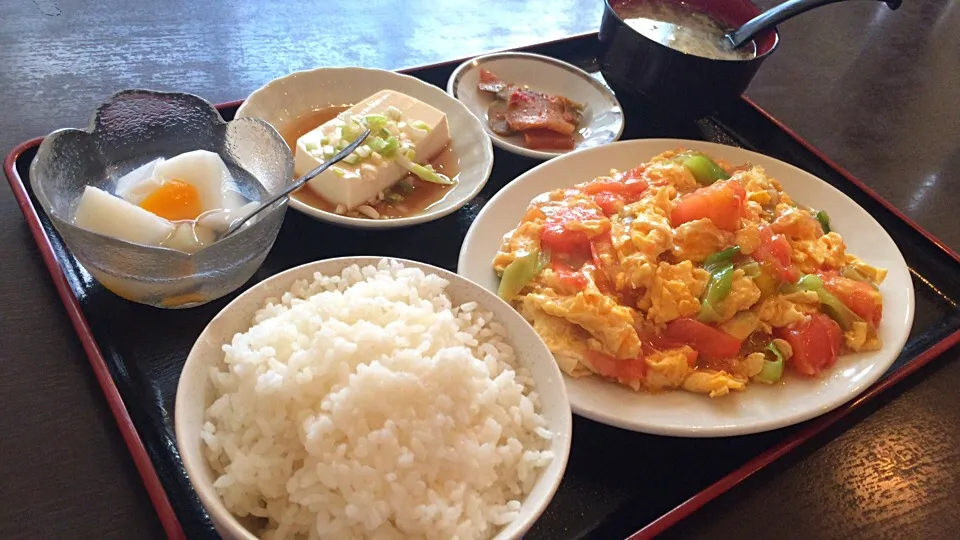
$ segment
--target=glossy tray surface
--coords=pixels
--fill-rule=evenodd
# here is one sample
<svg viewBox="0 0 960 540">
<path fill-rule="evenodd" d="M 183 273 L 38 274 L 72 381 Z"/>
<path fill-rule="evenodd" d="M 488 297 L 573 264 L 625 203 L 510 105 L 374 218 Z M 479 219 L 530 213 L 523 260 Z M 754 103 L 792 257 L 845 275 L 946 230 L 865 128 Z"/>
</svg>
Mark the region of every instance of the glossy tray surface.
<svg viewBox="0 0 960 540">
<path fill-rule="evenodd" d="M 96 284 L 65 248 L 29 190 L 29 168 L 38 140 L 17 147 L 8 159 L 7 175 L 85 347 L 105 391 L 166 530 L 172 537 L 217 538 L 185 475 L 175 447 L 172 423 L 174 396 L 180 370 L 192 344 L 210 319 L 238 293 L 193 310 L 165 311 L 123 301 Z M 643 435 L 614 429 L 575 416 L 573 446 L 567 473 L 554 501 L 526 538 L 535 539 L 646 537 L 657 533 L 862 404 L 862 397 L 821 419 L 763 434 L 721 439 L 693 440 Z M 879 199 L 866 186 L 845 173 L 747 100 L 741 100 L 714 116 L 694 123 L 675 123 L 624 102 L 626 127 L 623 138 L 661 137 L 698 139 L 743 147 L 792 163 L 836 186 L 872 214 L 897 242 L 913 274 L 916 297 L 916 318 L 910 338 L 899 359 L 865 397 L 872 398 L 930 360 L 960 338 L 960 286 L 957 256 Z M 348 255 L 384 255 L 419 260 L 455 271 L 462 239 L 478 211 L 502 186 L 538 162 L 496 150 L 492 177 L 480 195 L 461 210 L 441 220 L 411 228 L 371 232 L 334 227 L 289 210 L 277 242 L 260 270 L 245 288 L 276 273 L 310 261 Z M 558 57 L 596 74 L 594 34 L 525 49 Z M 441 88 L 459 61 L 406 71 Z M 223 118 L 232 119 L 237 103 L 221 106 Z"/>
</svg>

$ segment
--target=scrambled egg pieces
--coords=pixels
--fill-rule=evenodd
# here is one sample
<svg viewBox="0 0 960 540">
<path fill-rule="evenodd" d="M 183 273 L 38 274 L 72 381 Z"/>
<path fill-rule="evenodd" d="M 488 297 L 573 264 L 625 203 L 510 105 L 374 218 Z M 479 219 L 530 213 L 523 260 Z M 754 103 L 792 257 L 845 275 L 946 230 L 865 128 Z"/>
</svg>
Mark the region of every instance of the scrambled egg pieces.
<svg viewBox="0 0 960 540">
<path fill-rule="evenodd" d="M 627 172 L 615 172 L 569 189 L 560 189 L 535 197 L 518 226 L 505 237 L 492 266 L 502 278 L 501 292 L 526 318 L 551 349 L 563 371 L 572 376 L 602 376 L 638 390 L 657 391 L 676 389 L 717 397 L 744 390 L 751 382 L 778 383 L 785 365 L 804 375 L 814 375 L 829 367 L 844 353 L 879 349 L 881 343 L 878 332 L 883 301 L 877 289 L 887 273 L 847 253 L 842 236 L 830 229 L 827 215 L 797 205 L 762 168 L 747 164 L 736 167 L 693 152 L 666 152 Z"/>
</svg>

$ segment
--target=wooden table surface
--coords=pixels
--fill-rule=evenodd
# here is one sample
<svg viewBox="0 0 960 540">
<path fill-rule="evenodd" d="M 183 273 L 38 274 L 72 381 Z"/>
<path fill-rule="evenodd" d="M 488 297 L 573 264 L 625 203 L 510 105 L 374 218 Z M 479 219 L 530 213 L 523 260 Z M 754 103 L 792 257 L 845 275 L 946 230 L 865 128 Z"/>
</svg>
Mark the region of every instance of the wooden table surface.
<svg viewBox="0 0 960 540">
<path fill-rule="evenodd" d="M 596 29 L 601 9 L 599 0 L 499 0 L 485 4 L 455 0 L 316 2 L 236 0 L 150 2 L 53 0 L 1 0 L 0 14 L 0 149 L 5 153 L 18 142 L 64 126 L 85 126 L 94 107 L 112 92 L 129 87 L 190 91 L 216 102 L 241 98 L 265 82 L 294 70 L 332 64 L 393 68 L 429 63 Z M 893 13 L 878 2 L 853 2 L 825 7 L 781 26 L 782 46 L 765 64 L 747 94 L 952 247 L 960 250 L 957 214 L 960 206 L 960 2 L 953 0 L 912 0 Z M 160 538 L 164 534 L 10 191 L 0 189 L 0 508 L 0 538 Z M 884 399 L 717 500 L 667 534 L 679 538 L 957 538 L 960 516 L 960 352 L 954 348 Z"/>
</svg>

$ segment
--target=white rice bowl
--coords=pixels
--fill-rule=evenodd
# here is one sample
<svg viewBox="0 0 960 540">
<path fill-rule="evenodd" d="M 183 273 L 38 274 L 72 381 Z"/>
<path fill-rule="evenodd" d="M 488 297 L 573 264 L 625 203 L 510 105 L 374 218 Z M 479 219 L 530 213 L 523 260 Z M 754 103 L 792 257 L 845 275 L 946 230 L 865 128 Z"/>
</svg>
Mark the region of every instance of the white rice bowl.
<svg viewBox="0 0 960 540">
<path fill-rule="evenodd" d="M 393 538 L 491 539 L 519 517 L 525 501 L 544 472 L 556 460 L 565 465 L 568 439 L 557 456 L 555 438 L 570 435 L 551 431 L 529 370 L 519 364 L 506 329 L 475 301 L 454 304 L 447 292 L 448 279 L 395 261 L 379 260 L 377 266 L 350 265 L 337 272 L 294 281 L 281 297 L 268 299 L 223 347 L 219 362 L 205 367 L 210 393 L 198 422 L 199 448 L 216 496 L 229 513 L 242 519 L 255 535 L 264 539 Z M 178 391 L 178 441 L 181 433 L 180 396 Z"/>
</svg>

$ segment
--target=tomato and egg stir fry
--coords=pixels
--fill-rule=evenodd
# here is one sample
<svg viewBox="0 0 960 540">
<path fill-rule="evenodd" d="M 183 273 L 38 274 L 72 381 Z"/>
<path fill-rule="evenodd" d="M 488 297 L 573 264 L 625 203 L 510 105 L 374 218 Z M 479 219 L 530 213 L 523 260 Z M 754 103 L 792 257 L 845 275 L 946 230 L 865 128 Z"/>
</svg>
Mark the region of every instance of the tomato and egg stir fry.
<svg viewBox="0 0 960 540">
<path fill-rule="evenodd" d="M 882 300 L 878 287 L 887 273 L 847 253 L 841 235 L 830 229 L 828 215 L 798 206 L 762 168 L 748 164 L 734 167 L 699 153 L 669 151 L 627 172 L 616 172 L 570 188 L 544 193 L 533 200 L 517 228 L 506 235 L 492 266 L 501 277 L 499 293 L 526 317 L 551 349 L 563 371 L 572 376 L 599 375 L 638 390 L 658 391 L 678 388 L 715 397 L 744 389 L 749 382 L 778 383 L 787 367 L 804 376 L 814 376 L 833 365 L 843 353 L 878 349 Z"/>
</svg>

